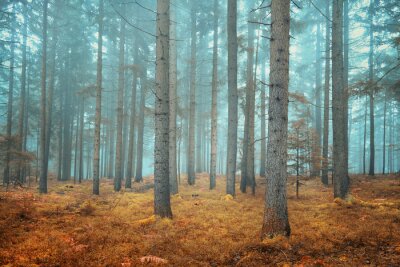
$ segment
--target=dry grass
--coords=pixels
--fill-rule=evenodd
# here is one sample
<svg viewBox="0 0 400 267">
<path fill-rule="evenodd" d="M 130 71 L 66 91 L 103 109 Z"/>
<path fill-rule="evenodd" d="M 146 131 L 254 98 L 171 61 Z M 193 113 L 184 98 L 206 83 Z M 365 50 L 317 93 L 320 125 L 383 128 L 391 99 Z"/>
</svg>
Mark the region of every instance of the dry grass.
<svg viewBox="0 0 400 267">
<path fill-rule="evenodd" d="M 291 239 L 277 239 L 260 242 L 259 235 L 262 221 L 264 185 L 263 180 L 259 178 L 256 196 L 238 193 L 235 199 L 225 195 L 225 180 L 219 176 L 216 191 L 208 191 L 208 179 L 205 174 L 198 176 L 195 186 L 181 185 L 179 194 L 172 197 L 174 220 L 160 219 L 153 216 L 153 189 L 143 190 L 143 185 L 137 185 L 131 190 L 114 193 L 111 181 L 103 180 L 101 186 L 101 196 L 91 196 L 91 182 L 76 185 L 51 181 L 49 195 L 38 195 L 35 188 L 14 190 L 0 193 L 0 265 L 15 266 L 127 266 L 155 265 L 186 266 L 259 266 L 267 265 L 288 266 L 358 266 L 362 265 L 395 266 L 400 265 L 400 183 L 397 177 L 389 176 L 372 179 L 361 177 L 352 177 L 352 194 L 347 201 L 333 200 L 332 188 L 325 188 L 316 180 L 303 181 L 304 185 L 300 188 L 300 198 L 296 199 L 293 185 L 288 185 L 289 211 L 292 234 Z"/>
</svg>

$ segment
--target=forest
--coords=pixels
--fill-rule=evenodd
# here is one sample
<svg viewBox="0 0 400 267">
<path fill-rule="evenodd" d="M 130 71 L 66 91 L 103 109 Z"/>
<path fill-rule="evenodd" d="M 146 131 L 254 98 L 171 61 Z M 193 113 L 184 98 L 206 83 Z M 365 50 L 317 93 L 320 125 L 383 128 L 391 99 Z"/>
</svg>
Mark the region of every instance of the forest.
<svg viewBox="0 0 400 267">
<path fill-rule="evenodd" d="M 209 1 L 179 0 L 0 0 L 0 189 L 0 266 L 358 266 L 400 266 L 400 2 L 396 0 L 216 0 Z"/>
</svg>

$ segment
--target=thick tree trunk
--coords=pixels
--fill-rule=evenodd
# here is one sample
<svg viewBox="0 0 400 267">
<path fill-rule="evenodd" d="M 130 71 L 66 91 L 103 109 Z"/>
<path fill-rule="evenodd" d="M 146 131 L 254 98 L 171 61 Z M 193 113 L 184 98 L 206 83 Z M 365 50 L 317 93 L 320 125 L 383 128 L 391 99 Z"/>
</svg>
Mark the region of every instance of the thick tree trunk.
<svg viewBox="0 0 400 267">
<path fill-rule="evenodd" d="M 196 17 L 196 11 L 195 7 L 196 3 L 194 1 L 191 13 L 192 24 L 191 33 L 191 50 L 190 83 L 190 94 L 189 117 L 189 146 L 188 153 L 189 151 L 188 160 L 188 185 L 195 185 L 195 130 L 196 124 L 195 120 L 196 108 L 196 60 L 197 40 Z"/>
<path fill-rule="evenodd" d="M 100 191 L 100 186 L 99 188 L 100 180 L 100 171 L 99 167 L 100 159 L 100 144 L 101 122 L 101 110 L 102 88 L 102 59 L 103 39 L 102 41 L 103 33 L 103 27 L 104 5 L 104 0 L 99 0 L 99 5 L 98 28 L 98 42 L 97 61 L 96 96 L 95 118 L 94 141 L 93 166 L 93 186 L 92 191 L 94 195 L 99 195 Z"/>
<path fill-rule="evenodd" d="M 271 34 L 270 55 L 270 81 L 269 106 L 268 118 L 269 118 L 268 132 L 267 161 L 267 178 L 263 226 L 261 234 L 261 239 L 270 238 L 279 235 L 289 236 L 291 231 L 288 218 L 288 214 L 286 193 L 287 169 L 288 106 L 289 61 L 289 39 L 290 17 L 290 0 L 272 0 L 271 7 Z"/>
<path fill-rule="evenodd" d="M 123 176 L 122 164 L 123 152 L 122 144 L 123 138 L 123 114 L 124 106 L 123 108 L 124 94 L 124 68 L 125 62 L 124 64 L 125 41 L 125 21 L 121 18 L 120 28 L 119 51 L 119 62 L 118 85 L 117 113 L 117 137 L 116 146 L 115 167 L 114 190 L 118 192 L 121 188 L 121 184 Z"/>
<path fill-rule="evenodd" d="M 246 187 L 252 183 L 252 179 L 249 175 L 251 172 L 251 150 L 252 152 L 251 146 L 255 146 L 252 141 L 250 132 L 253 131 L 253 140 L 254 138 L 254 109 L 253 104 L 254 100 L 254 86 L 253 82 L 254 76 L 253 72 L 254 64 L 254 28 L 252 23 L 248 23 L 248 40 L 247 55 L 246 94 L 245 117 L 244 129 L 243 146 L 243 153 L 241 165 L 241 178 L 240 189 L 242 193 L 246 193 Z M 249 22 L 254 20 L 253 16 L 249 15 Z M 253 123 L 251 126 L 251 121 Z"/>
<path fill-rule="evenodd" d="M 155 109 L 155 142 L 154 153 L 155 157 L 154 162 L 154 209 L 155 215 L 162 217 L 172 218 L 172 213 L 170 205 L 169 174 L 169 15 L 170 5 L 169 0 L 157 0 L 157 7 L 156 53 L 156 86 Z"/>
<path fill-rule="evenodd" d="M 214 28 L 213 39 L 213 59 L 212 82 L 211 121 L 211 144 L 210 167 L 210 189 L 214 189 L 216 185 L 216 173 L 217 151 L 217 127 L 218 117 L 217 108 L 218 86 L 218 26 L 219 15 L 218 8 L 218 0 L 214 0 L 214 19 L 213 23 Z"/>
<path fill-rule="evenodd" d="M 331 34 L 330 25 L 330 5 L 329 1 L 326 1 L 326 6 L 325 10 L 326 18 L 325 23 L 326 23 L 325 27 L 326 31 L 325 52 L 325 73 L 324 96 L 324 118 L 323 125 L 324 123 L 323 130 L 323 149 L 322 156 L 323 154 L 322 169 L 322 173 L 321 180 L 324 185 L 328 185 L 328 175 L 329 161 L 328 157 L 329 149 L 329 115 L 330 107 L 329 109 L 330 103 L 330 65 L 331 57 L 330 38 Z"/>
<path fill-rule="evenodd" d="M 48 15 L 47 17 L 48 9 L 48 0 L 44 0 L 43 11 L 43 23 L 42 28 L 43 26 L 42 41 L 42 60 L 41 83 L 41 109 L 40 132 L 40 153 L 41 165 L 39 187 L 39 193 L 47 193 L 47 173 L 46 166 L 47 168 L 46 155 L 46 95 L 46 75 L 47 67 L 46 69 L 47 53 L 47 27 Z"/>
<path fill-rule="evenodd" d="M 334 185 L 334 197 L 345 198 L 348 192 L 348 187 L 349 185 L 346 160 L 346 149 L 347 121 L 345 115 L 345 103 L 346 99 L 344 90 L 343 73 L 343 0 L 333 0 L 333 7 L 332 20 L 333 22 L 332 29 L 332 97 L 333 139 L 333 167 L 334 171 L 333 175 Z"/>
<path fill-rule="evenodd" d="M 170 192 L 172 195 L 178 193 L 177 170 L 177 126 L 176 122 L 177 114 L 177 60 L 176 31 L 175 10 L 171 11 L 170 30 L 170 48 L 169 52 L 170 57 L 169 68 L 169 79 L 170 77 L 169 86 L 169 108 L 170 112 L 169 119 L 169 176 Z"/>
<path fill-rule="evenodd" d="M 237 36 L 237 0 L 228 0 L 227 17 L 228 50 L 228 129 L 227 152 L 227 176 L 226 193 L 235 196 L 236 165 L 237 151 L 237 136 L 238 114 L 238 102 L 237 79 L 237 53 L 238 49 Z"/>
</svg>

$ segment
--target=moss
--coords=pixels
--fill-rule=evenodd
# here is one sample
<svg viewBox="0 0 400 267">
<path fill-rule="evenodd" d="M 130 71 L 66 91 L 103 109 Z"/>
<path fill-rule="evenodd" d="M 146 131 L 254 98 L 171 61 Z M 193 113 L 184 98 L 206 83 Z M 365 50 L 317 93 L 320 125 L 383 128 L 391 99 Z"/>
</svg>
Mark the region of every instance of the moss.
<svg viewBox="0 0 400 267">
<path fill-rule="evenodd" d="M 355 266 L 364 265 L 367 259 L 374 265 L 385 266 L 400 262 L 400 234 L 397 230 L 400 226 L 399 206 L 400 202 L 400 187 L 392 185 L 396 178 L 381 177 L 371 181 L 364 177 L 353 177 L 353 190 L 346 200 L 334 199 L 331 189 L 327 190 L 318 180 L 309 180 L 300 190 L 300 198 L 296 200 L 294 188 L 288 186 L 289 214 L 292 234 L 289 239 L 278 237 L 263 242 L 259 239 L 264 209 L 264 186 L 257 187 L 256 195 L 238 193 L 234 199 L 229 195 L 225 195 L 225 182 L 223 177 L 218 177 L 216 190 L 209 191 L 208 174 L 199 174 L 195 186 L 181 185 L 179 194 L 171 197 L 174 220 L 162 219 L 153 216 L 153 188 L 142 192 L 126 192 L 114 193 L 112 182 L 108 180 L 101 180 L 101 196 L 92 196 L 90 181 L 75 185 L 51 181 L 49 195 L 38 195 L 35 188 L 0 193 L 0 265 L 27 266 L 122 266 L 141 266 L 141 257 L 152 256 L 167 260 L 170 266 L 264 266 L 293 266 L 298 265 L 309 266 L 338 265 Z M 144 183 L 151 184 L 153 179 L 149 176 Z M 262 185 L 263 179 L 259 178 L 257 184 Z M 65 185 L 72 185 L 72 188 L 65 189 Z M 289 184 L 295 181 L 290 177 Z M 377 249 L 383 253 L 376 253 Z"/>
</svg>

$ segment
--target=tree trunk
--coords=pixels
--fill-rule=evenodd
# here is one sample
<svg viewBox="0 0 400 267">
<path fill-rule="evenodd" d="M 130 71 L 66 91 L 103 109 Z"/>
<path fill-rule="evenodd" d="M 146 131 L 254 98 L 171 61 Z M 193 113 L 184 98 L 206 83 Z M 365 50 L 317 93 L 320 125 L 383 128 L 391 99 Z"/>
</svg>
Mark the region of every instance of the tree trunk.
<svg viewBox="0 0 400 267">
<path fill-rule="evenodd" d="M 370 158 L 369 171 L 369 175 L 373 176 L 375 169 L 375 141 L 374 137 L 375 133 L 374 134 L 375 129 L 374 118 L 374 92 L 375 88 L 374 79 L 374 44 L 373 27 L 374 5 L 374 1 L 370 1 L 369 12 L 369 20 L 370 24 L 369 39 L 370 44 L 369 57 L 369 62 L 368 60 L 369 68 L 369 87 L 368 85 L 369 92 L 369 96 L 370 114 L 369 112 L 370 118 Z"/>
<path fill-rule="evenodd" d="M 194 2 L 191 13 L 192 26 L 191 31 L 191 63 L 190 70 L 191 68 L 190 75 L 190 95 L 189 118 L 189 146 L 188 167 L 188 185 L 195 185 L 195 130 L 196 124 L 195 120 L 196 106 L 196 53 L 197 34 L 196 23 L 196 11 L 195 7 L 196 3 Z"/>
<path fill-rule="evenodd" d="M 76 179 L 78 176 L 78 162 L 77 164 L 78 157 L 78 153 L 79 135 L 79 121 L 80 116 L 82 117 L 81 113 L 80 112 L 76 112 L 76 120 L 75 137 L 75 145 L 74 152 L 75 150 L 74 157 L 74 176 L 73 181 L 74 179 L 74 184 L 76 183 Z"/>
<path fill-rule="evenodd" d="M 100 183 L 100 171 L 99 167 L 100 159 L 100 142 L 101 120 L 101 110 L 102 88 L 102 59 L 103 39 L 102 41 L 103 33 L 104 0 L 99 0 L 99 5 L 98 28 L 98 40 L 97 63 L 96 90 L 96 96 L 95 119 L 94 144 L 93 163 L 93 186 L 92 191 L 94 195 L 99 195 L 100 191 L 99 185 Z"/>
<path fill-rule="evenodd" d="M 62 174 L 62 180 L 65 181 L 69 180 L 71 176 L 71 155 L 72 157 L 71 151 L 72 151 L 71 147 L 72 141 L 71 134 L 72 126 L 73 110 L 71 102 L 73 102 L 72 97 L 72 91 L 70 83 L 70 78 L 71 54 L 69 54 L 70 49 L 67 47 L 65 81 L 65 89 L 64 112 L 64 117 L 62 122 L 63 124 L 63 154 L 62 169 L 63 167 Z"/>
<path fill-rule="evenodd" d="M 262 57 L 262 65 L 261 78 L 262 81 L 261 86 L 261 117 L 260 115 L 261 121 L 261 144 L 260 155 L 261 153 L 260 162 L 260 176 L 265 178 L 266 174 L 265 166 L 266 160 L 266 77 L 265 72 L 268 54 L 268 46 L 266 41 L 265 41 L 263 46 L 263 50 L 265 53 Z"/>
<path fill-rule="evenodd" d="M 366 172 L 366 148 L 367 130 L 367 112 L 368 110 L 367 99 L 366 97 L 365 104 L 364 121 L 364 132 L 363 149 L 363 173 L 365 176 Z"/>
<path fill-rule="evenodd" d="M 343 0 L 333 0 L 333 8 L 332 19 L 333 23 L 332 28 L 332 104 L 333 134 L 333 167 L 334 171 L 333 175 L 334 185 L 334 197 L 345 198 L 348 192 L 348 178 L 346 160 L 346 144 L 345 146 L 347 131 L 347 122 L 344 109 L 346 105 L 344 103 L 346 100 L 344 89 L 343 74 Z"/>
<path fill-rule="evenodd" d="M 217 108 L 218 86 L 218 22 L 219 18 L 218 5 L 218 0 L 214 0 L 214 22 L 213 27 L 214 25 L 213 42 L 213 59 L 212 82 L 212 92 L 211 115 L 211 144 L 210 167 L 210 189 L 214 189 L 216 186 L 216 173 L 217 151 L 217 127 L 218 117 Z"/>
<path fill-rule="evenodd" d="M 291 232 L 288 217 L 286 192 L 287 170 L 287 148 L 288 126 L 288 94 L 289 72 L 289 39 L 290 17 L 290 0 L 273 0 L 271 4 L 271 34 L 270 55 L 270 79 L 269 110 L 268 115 L 269 119 L 268 132 L 267 161 L 267 178 L 265 202 L 264 217 L 261 235 L 262 239 L 267 238 L 271 238 L 278 235 L 289 236 Z"/>
<path fill-rule="evenodd" d="M 136 71 L 135 67 L 137 64 L 138 50 L 138 46 L 137 41 L 134 46 L 135 56 L 134 54 L 135 62 L 134 66 L 135 65 L 132 70 L 133 77 L 132 82 L 131 106 L 130 115 L 129 139 L 128 150 L 127 173 L 125 183 L 125 187 L 127 188 L 131 188 L 132 176 L 132 170 L 134 162 L 134 154 L 135 132 L 135 128 L 136 106 L 136 99 L 137 77 L 137 69 Z"/>
<path fill-rule="evenodd" d="M 386 156 L 386 122 L 387 104 L 387 93 L 385 90 L 384 103 L 383 126 L 383 143 L 382 148 L 383 152 L 382 167 L 382 174 L 385 174 Z"/>
<path fill-rule="evenodd" d="M 147 87 L 147 69 L 145 66 L 144 69 L 142 73 L 141 82 L 141 92 L 139 108 L 138 134 L 137 145 L 137 158 L 136 169 L 135 182 L 142 182 L 143 180 L 142 174 L 143 164 L 143 156 L 144 134 L 144 117 L 145 103 L 145 99 Z"/>
<path fill-rule="evenodd" d="M 7 119 L 6 134 L 8 139 L 7 142 L 7 147 L 5 163 L 3 181 L 3 185 L 8 185 L 10 181 L 10 176 L 11 144 L 12 129 L 12 125 L 14 94 L 14 72 L 15 50 L 15 37 L 16 23 L 15 4 L 13 4 L 12 12 L 11 17 L 12 15 L 12 22 L 11 31 L 12 29 L 11 38 L 10 48 L 11 52 L 10 57 L 9 81 L 8 99 L 7 108 Z"/>
<path fill-rule="evenodd" d="M 46 166 L 47 168 L 46 155 L 46 75 L 47 67 L 46 69 L 47 53 L 47 27 L 48 15 L 47 17 L 48 9 L 48 0 L 44 0 L 43 11 L 43 21 L 42 28 L 43 26 L 42 39 L 42 60 L 41 83 L 41 109 L 40 132 L 40 154 L 41 164 L 39 188 L 39 193 L 47 193 L 47 173 Z"/>
<path fill-rule="evenodd" d="M 156 53 L 156 86 L 155 109 L 155 123 L 154 172 L 154 209 L 155 215 L 162 217 L 172 218 L 172 213 L 170 205 L 169 178 L 169 15 L 170 5 L 169 0 L 157 0 L 157 7 Z"/>
<path fill-rule="evenodd" d="M 349 143 L 349 103 L 348 105 L 349 99 L 348 81 L 349 65 L 349 5 L 348 0 L 344 0 L 344 9 L 343 28 L 344 32 L 343 39 L 344 50 L 343 63 L 343 79 L 344 97 L 343 106 L 344 104 L 344 109 L 345 131 L 345 159 L 345 164 L 346 172 L 348 175 L 348 163 L 349 151 L 348 147 Z"/>
<path fill-rule="evenodd" d="M 235 196 L 236 165 L 237 151 L 237 136 L 238 114 L 238 102 L 237 79 L 237 53 L 238 49 L 237 36 L 237 0 L 228 0 L 227 17 L 228 50 L 228 129 L 227 152 L 227 176 L 226 193 Z"/>
<path fill-rule="evenodd" d="M 110 179 L 115 177 L 114 173 L 115 165 L 114 167 L 115 157 L 115 124 L 113 119 L 115 118 L 115 112 L 111 111 L 110 112 L 110 117 L 111 119 L 109 123 L 110 131 L 110 137 L 109 135 L 110 141 L 110 151 L 109 156 L 110 156 L 108 168 L 108 178 L 110 178 Z"/>
<path fill-rule="evenodd" d="M 117 135 L 116 148 L 115 167 L 114 190 L 118 192 L 121 188 L 121 182 L 123 177 L 122 162 L 123 154 L 122 156 L 123 150 L 122 146 L 123 136 L 123 114 L 124 106 L 123 108 L 124 92 L 124 65 L 125 65 L 124 61 L 125 41 L 125 21 L 121 17 L 120 28 L 119 51 L 119 62 L 118 85 L 117 113 Z"/>
<path fill-rule="evenodd" d="M 330 37 L 331 32 L 330 27 L 330 5 L 329 1 L 326 1 L 326 5 L 325 12 L 326 16 L 325 24 L 326 30 L 325 53 L 325 73 L 324 96 L 324 119 L 323 124 L 324 122 L 323 131 L 323 160 L 322 173 L 321 180 L 324 185 L 328 185 L 328 175 L 329 161 L 328 157 L 329 149 L 329 115 L 330 107 L 329 109 L 330 103 L 330 62 L 331 58 Z"/>
<path fill-rule="evenodd" d="M 57 45 L 58 39 L 57 26 L 58 24 L 56 19 L 53 24 L 52 35 L 53 33 L 52 47 L 51 49 L 53 54 L 52 55 L 51 62 L 50 77 L 49 90 L 47 102 L 46 119 L 46 139 L 45 150 L 46 178 L 48 174 L 48 167 L 50 151 L 50 144 L 52 132 L 52 115 L 53 111 L 54 93 L 55 87 L 56 65 Z M 57 1 L 55 7 L 57 15 L 58 13 L 58 3 Z"/>
<path fill-rule="evenodd" d="M 79 108 L 80 110 L 80 123 L 79 144 L 79 173 L 78 180 L 80 184 L 83 178 L 83 156 L 84 150 L 83 152 L 84 138 L 84 134 L 83 136 L 84 130 L 84 99 L 82 98 L 80 102 Z"/>
<path fill-rule="evenodd" d="M 317 23 L 316 54 L 316 71 L 315 94 L 316 103 L 315 110 L 315 135 L 313 151 L 312 165 L 312 169 L 311 176 L 314 177 L 318 177 L 320 174 L 321 164 L 320 160 L 321 154 L 321 135 L 322 131 L 321 122 L 321 101 L 322 79 L 322 75 L 321 68 L 322 70 L 321 53 L 321 30 L 320 21 Z"/>
<path fill-rule="evenodd" d="M 176 125 L 177 111 L 177 62 L 176 29 L 175 12 L 172 8 L 171 14 L 170 27 L 170 48 L 169 52 L 170 57 L 169 76 L 170 79 L 169 84 L 169 108 L 170 112 L 169 119 L 169 175 L 170 193 L 173 195 L 178 193 L 177 170 L 177 135 L 176 131 L 177 129 Z"/>
<path fill-rule="evenodd" d="M 24 145 L 25 141 L 24 134 L 25 118 L 26 96 L 26 80 L 27 74 L 26 76 L 27 62 L 27 40 L 28 18 L 28 14 L 27 3 L 24 3 L 23 10 L 24 20 L 23 31 L 22 58 L 21 82 L 20 102 L 19 113 L 18 129 L 19 143 L 19 150 L 22 154 L 24 151 Z M 18 174 L 17 176 L 20 182 L 23 183 L 25 179 L 25 165 L 24 163 L 18 167 Z"/>
<path fill-rule="evenodd" d="M 251 159 L 250 161 L 251 146 L 254 146 L 250 136 L 251 128 L 253 128 L 253 140 L 254 138 L 254 109 L 252 104 L 254 100 L 254 86 L 253 81 L 254 77 L 253 73 L 254 63 L 254 28 L 252 23 L 248 22 L 248 40 L 247 55 L 246 94 L 245 117 L 244 129 L 243 146 L 243 152 L 241 168 L 241 178 L 240 189 L 242 193 L 246 193 L 246 187 L 251 184 L 252 179 L 249 175 L 251 172 Z M 249 21 L 254 21 L 253 16 L 249 15 Z M 250 123 L 253 122 L 253 125 Z"/>
</svg>

